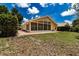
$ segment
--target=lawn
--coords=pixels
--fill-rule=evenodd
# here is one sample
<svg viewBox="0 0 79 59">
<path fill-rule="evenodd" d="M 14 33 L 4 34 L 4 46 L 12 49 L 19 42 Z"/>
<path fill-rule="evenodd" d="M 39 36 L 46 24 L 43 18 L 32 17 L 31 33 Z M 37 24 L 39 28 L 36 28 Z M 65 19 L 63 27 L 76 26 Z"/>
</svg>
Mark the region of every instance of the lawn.
<svg viewBox="0 0 79 59">
<path fill-rule="evenodd" d="M 23 56 L 22 55 L 28 56 L 27 55 L 31 56 L 31 55 L 36 56 L 43 55 L 41 56 L 47 55 L 45 56 L 51 55 L 49 56 L 53 55 L 52 56 L 56 55 L 54 56 L 59 55 L 68 55 L 66 56 L 72 55 L 76 55 L 77 56 L 78 55 L 79 57 L 79 33 L 71 32 L 58 32 L 56 33 L 50 33 L 44 34 L 32 35 L 17 37 L 12 37 L 4 38 L 0 38 L 0 55 L 16 55 L 21 56 L 19 55 Z"/>
</svg>

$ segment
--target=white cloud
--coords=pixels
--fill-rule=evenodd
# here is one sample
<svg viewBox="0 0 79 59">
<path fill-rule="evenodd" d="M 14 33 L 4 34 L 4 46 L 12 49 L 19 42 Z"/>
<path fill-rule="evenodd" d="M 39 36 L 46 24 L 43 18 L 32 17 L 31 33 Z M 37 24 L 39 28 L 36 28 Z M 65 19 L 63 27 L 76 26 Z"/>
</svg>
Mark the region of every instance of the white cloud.
<svg viewBox="0 0 79 59">
<path fill-rule="evenodd" d="M 12 4 L 12 7 L 15 7 L 15 4 Z"/>
<path fill-rule="evenodd" d="M 39 18 L 40 16 L 39 15 L 35 15 L 34 18 L 32 15 L 31 19 Z"/>
<path fill-rule="evenodd" d="M 71 5 L 71 9 L 72 8 L 76 10 L 78 10 L 79 8 L 79 3 L 72 3 Z M 74 7 L 75 5 L 75 9 Z"/>
<path fill-rule="evenodd" d="M 75 4 L 76 3 L 72 3 L 71 6 L 72 9 L 73 7 Z"/>
<path fill-rule="evenodd" d="M 28 20 L 29 19 L 23 18 L 23 22 L 27 22 Z"/>
<path fill-rule="evenodd" d="M 55 6 L 57 4 L 55 3 L 51 3 L 48 5 L 52 5 Z"/>
<path fill-rule="evenodd" d="M 74 9 L 70 9 L 61 13 L 61 16 L 67 16 L 76 14 L 76 11 Z"/>
<path fill-rule="evenodd" d="M 51 5 L 55 6 L 57 4 L 55 3 L 51 3 L 48 5 Z M 63 5 L 65 3 L 58 3 L 59 5 Z"/>
<path fill-rule="evenodd" d="M 63 5 L 65 3 L 59 3 L 59 5 Z"/>
<path fill-rule="evenodd" d="M 41 3 L 39 4 L 43 7 L 49 7 L 47 6 L 51 5 L 55 6 L 57 4 L 55 3 Z"/>
<path fill-rule="evenodd" d="M 64 20 L 64 22 L 69 23 L 71 26 L 72 22 L 73 21 L 68 20 Z"/>
<path fill-rule="evenodd" d="M 39 18 L 41 16 L 36 15 L 35 18 Z"/>
<path fill-rule="evenodd" d="M 40 16 L 36 15 L 35 18 L 36 16 L 36 18 Z"/>
<path fill-rule="evenodd" d="M 48 7 L 48 3 L 41 3 L 39 4 L 43 7 Z"/>
<path fill-rule="evenodd" d="M 25 8 L 30 6 L 30 4 L 26 3 L 17 3 L 15 4 L 19 7 Z"/>
<path fill-rule="evenodd" d="M 79 4 L 77 3 L 72 3 L 71 6 L 71 8 L 74 8 L 74 4 L 76 7 L 79 7 Z"/>
<path fill-rule="evenodd" d="M 34 17 L 31 17 L 31 19 L 34 19 Z"/>
<path fill-rule="evenodd" d="M 29 14 L 35 14 L 39 13 L 39 10 L 35 7 L 31 7 L 33 8 L 28 8 Z"/>
</svg>

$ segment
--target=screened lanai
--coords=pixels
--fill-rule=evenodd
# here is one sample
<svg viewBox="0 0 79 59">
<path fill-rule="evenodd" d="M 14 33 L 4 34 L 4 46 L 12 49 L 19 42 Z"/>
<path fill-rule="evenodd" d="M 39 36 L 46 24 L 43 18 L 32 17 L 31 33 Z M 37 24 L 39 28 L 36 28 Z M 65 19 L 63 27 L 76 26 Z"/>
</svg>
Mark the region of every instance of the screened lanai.
<svg viewBox="0 0 79 59">
<path fill-rule="evenodd" d="M 37 21 L 37 23 L 31 22 L 31 30 L 51 30 L 51 22 L 49 22 L 43 21 L 45 22 L 41 21 Z"/>
<path fill-rule="evenodd" d="M 57 28 L 57 24 L 54 22 L 53 22 L 51 18 L 47 16 L 44 17 L 43 17 L 36 19 L 31 20 L 28 22 L 26 22 L 25 26 L 27 27 L 25 29 L 28 31 L 41 31 L 52 30 L 56 30 Z"/>
</svg>

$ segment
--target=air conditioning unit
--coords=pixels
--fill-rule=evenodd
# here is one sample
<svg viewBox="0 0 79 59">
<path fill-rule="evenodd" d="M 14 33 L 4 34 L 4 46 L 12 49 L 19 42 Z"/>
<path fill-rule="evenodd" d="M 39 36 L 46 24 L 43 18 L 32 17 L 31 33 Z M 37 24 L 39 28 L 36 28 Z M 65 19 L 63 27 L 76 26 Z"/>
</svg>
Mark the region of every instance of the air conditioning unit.
<svg viewBox="0 0 79 59">
<path fill-rule="evenodd" d="M 2 31 L 0 31 L 0 34 L 2 34 Z"/>
</svg>

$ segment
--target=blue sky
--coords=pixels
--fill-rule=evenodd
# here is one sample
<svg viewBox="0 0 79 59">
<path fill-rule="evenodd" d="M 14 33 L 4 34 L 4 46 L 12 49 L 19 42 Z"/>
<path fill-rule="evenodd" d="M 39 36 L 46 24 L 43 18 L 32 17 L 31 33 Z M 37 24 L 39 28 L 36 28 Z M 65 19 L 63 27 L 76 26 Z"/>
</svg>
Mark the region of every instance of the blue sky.
<svg viewBox="0 0 79 59">
<path fill-rule="evenodd" d="M 74 13 L 76 12 L 73 10 L 71 10 L 71 8 L 72 4 L 70 3 L 28 3 L 30 4 L 22 3 L 3 3 L 1 4 L 0 5 L 4 5 L 8 7 L 9 11 L 10 10 L 14 7 L 18 8 L 17 9 L 23 16 L 24 17 L 23 20 L 26 21 L 36 18 L 43 16 L 49 16 L 57 23 L 68 22 L 72 22 L 72 21 L 75 17 Z"/>
</svg>

